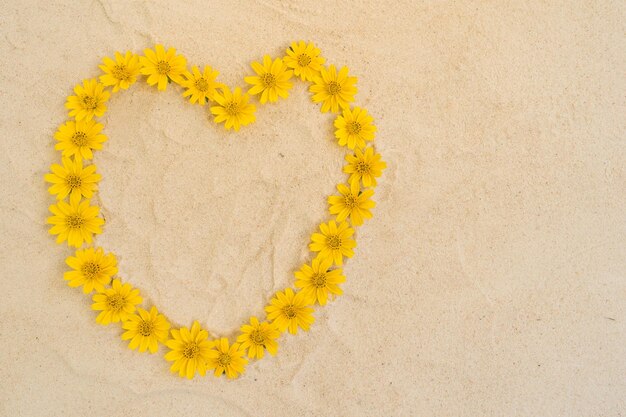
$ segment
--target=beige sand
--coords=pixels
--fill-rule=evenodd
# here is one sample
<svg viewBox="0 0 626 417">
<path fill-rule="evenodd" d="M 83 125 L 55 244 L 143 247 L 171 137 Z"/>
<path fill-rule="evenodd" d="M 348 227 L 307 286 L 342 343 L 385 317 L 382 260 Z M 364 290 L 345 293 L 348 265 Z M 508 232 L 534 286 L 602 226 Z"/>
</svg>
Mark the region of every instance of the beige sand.
<svg viewBox="0 0 626 417">
<path fill-rule="evenodd" d="M 386 416 L 623 416 L 626 411 L 626 201 L 625 8 L 623 2 L 484 1 L 472 2 L 363 1 L 357 4 L 307 1 L 198 2 L 173 6 L 178 2 L 10 2 L 1 9 L 1 235 L 0 414 L 4 416 Z M 158 41 L 176 47 L 195 64 L 216 66 L 227 84 L 240 86 L 252 59 L 281 54 L 290 40 L 314 39 L 330 63 L 348 66 L 359 77 L 357 103 L 373 113 L 379 129 L 376 146 L 390 164 L 377 189 L 375 217 L 359 230 L 357 255 L 346 266 L 345 296 L 316 312 L 317 323 L 308 334 L 282 337 L 279 356 L 251 364 L 237 382 L 208 378 L 186 381 L 170 375 L 164 359 L 131 351 L 118 339 L 119 327 L 97 326 L 87 297 L 65 285 L 63 259 L 73 251 L 53 243 L 44 222 L 52 200 L 41 178 L 58 155 L 53 149 L 53 132 L 66 118 L 63 102 L 77 81 L 97 75 L 100 58 L 126 48 L 138 52 Z M 308 259 L 307 238 L 327 215 L 325 199 L 345 177 L 341 173 L 344 152 L 332 140 L 332 117 L 311 104 L 304 84 L 298 83 L 288 101 L 258 109 L 258 123 L 233 135 L 214 125 L 202 108 L 186 104 L 174 87 L 161 94 L 141 82 L 128 93 L 115 95 L 103 120 L 110 140 L 96 160 L 103 178 L 99 200 L 108 224 L 97 242 L 119 255 L 120 275 L 140 287 L 148 304 L 158 305 L 179 326 L 198 319 L 216 335 L 232 336 L 249 315 L 259 315 L 272 292 L 292 283 L 292 272 Z"/>
</svg>

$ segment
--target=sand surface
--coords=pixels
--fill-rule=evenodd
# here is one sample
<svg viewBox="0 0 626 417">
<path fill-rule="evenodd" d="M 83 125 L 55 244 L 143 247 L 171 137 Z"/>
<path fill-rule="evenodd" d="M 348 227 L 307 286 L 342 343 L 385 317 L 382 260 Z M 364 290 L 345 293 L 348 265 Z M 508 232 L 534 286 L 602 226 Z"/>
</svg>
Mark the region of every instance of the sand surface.
<svg viewBox="0 0 626 417">
<path fill-rule="evenodd" d="M 623 1 L 373 1 L 221 1 L 212 2 L 8 1 L 0 10 L 0 174 L 3 196 L 0 202 L 0 353 L 0 416 L 626 416 L 626 8 Z M 309 333 L 282 337 L 279 356 L 253 363 L 239 381 L 201 377 L 190 382 L 171 375 L 164 358 L 130 351 L 119 338 L 120 327 L 96 325 L 88 298 L 63 283 L 64 258 L 74 252 L 65 245 L 56 245 L 45 222 L 52 199 L 42 177 L 59 158 L 52 135 L 67 118 L 64 100 L 78 81 L 98 75 L 99 60 L 117 50 L 139 52 L 157 42 L 176 47 L 193 64 L 215 66 L 226 84 L 242 85 L 250 63 L 268 53 L 278 57 L 293 39 L 315 40 L 330 64 L 347 65 L 359 79 L 356 104 L 368 108 L 380 129 L 375 144 L 389 165 L 376 190 L 374 218 L 359 229 L 357 254 L 345 267 L 345 295 L 315 313 L 317 322 Z M 103 120 L 109 141 L 95 161 L 103 178 L 98 200 L 108 223 L 96 242 L 119 256 L 120 274 L 142 290 L 147 305 L 156 304 L 179 327 L 197 319 L 215 335 L 232 337 L 248 316 L 259 315 L 273 292 L 293 283 L 292 272 L 308 259 L 307 238 L 327 216 L 325 199 L 345 177 L 341 172 L 345 151 L 333 141 L 332 117 L 310 102 L 305 83 L 297 82 L 288 101 L 258 107 L 258 122 L 235 135 L 212 123 L 205 108 L 187 104 L 175 87 L 161 94 L 141 81 L 128 92 L 115 95 Z"/>
</svg>

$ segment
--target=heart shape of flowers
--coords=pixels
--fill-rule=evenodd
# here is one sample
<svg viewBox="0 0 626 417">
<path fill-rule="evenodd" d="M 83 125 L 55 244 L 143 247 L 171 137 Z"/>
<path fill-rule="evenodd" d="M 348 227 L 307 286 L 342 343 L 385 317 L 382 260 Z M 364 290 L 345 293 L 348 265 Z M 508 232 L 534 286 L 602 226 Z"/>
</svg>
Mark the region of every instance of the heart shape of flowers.
<svg viewBox="0 0 626 417">
<path fill-rule="evenodd" d="M 314 321 L 313 312 L 316 305 L 323 305 L 343 292 L 339 286 L 345 279 L 341 267 L 345 258 L 353 257 L 355 246 L 354 229 L 372 216 L 374 187 L 386 164 L 368 143 L 374 140 L 376 130 L 372 118 L 365 109 L 350 106 L 357 91 L 356 78 L 349 75 L 348 67 L 325 66 L 319 50 L 314 44 L 300 41 L 291 43 L 284 57 L 273 59 L 266 54 L 262 61 L 250 64 L 255 75 L 245 76 L 244 81 L 250 86 L 246 93 L 239 86 L 233 90 L 216 80 L 219 73 L 209 66 L 188 68 L 186 59 L 173 48 L 166 49 L 161 45 L 145 50 L 143 56 L 128 52 L 103 59 L 100 78 L 84 80 L 67 99 L 70 120 L 60 126 L 55 134 L 55 149 L 61 151 L 61 164 L 53 164 L 44 181 L 51 183 L 49 190 L 58 200 L 48 208 L 52 214 L 47 220 L 58 243 L 66 242 L 77 251 L 66 259 L 69 269 L 63 276 L 70 287 L 81 287 L 85 295 L 94 292 L 92 309 L 98 312 L 95 321 L 103 325 L 120 322 L 122 328 L 121 339 L 128 342 L 128 348 L 142 352 L 156 353 L 162 343 L 168 348 L 165 359 L 172 362 L 171 371 L 189 379 L 213 369 L 214 375 L 235 378 L 244 372 L 248 359 L 261 359 L 266 352 L 276 355 L 280 333 L 297 334 L 299 329 L 306 331 Z M 294 76 L 311 83 L 312 102 L 321 103 L 321 112 L 340 113 L 334 121 L 337 143 L 350 149 L 343 171 L 349 175 L 346 183 L 337 185 L 338 195 L 328 196 L 329 212 L 335 218 L 319 225 L 319 231 L 312 234 L 309 248 L 316 256 L 295 272 L 295 287 L 276 292 L 265 308 L 266 320 L 253 317 L 240 328 L 240 334 L 232 343 L 226 337 L 214 338 L 195 320 L 190 327 L 173 327 L 165 316 L 154 306 L 140 306 L 143 301 L 138 289 L 116 275 L 118 271 L 116 256 L 95 245 L 93 236 L 101 233 L 104 219 L 99 216 L 99 208 L 90 202 L 101 178 L 92 162 L 94 150 L 100 150 L 107 138 L 103 133 L 103 126 L 94 119 L 104 114 L 111 94 L 128 89 L 143 74 L 148 84 L 164 91 L 171 82 L 185 89 L 182 95 L 191 103 L 203 106 L 208 103 L 215 122 L 235 131 L 255 121 L 255 108 L 250 96 L 256 96 L 261 104 L 272 103 L 288 97 Z"/>
</svg>

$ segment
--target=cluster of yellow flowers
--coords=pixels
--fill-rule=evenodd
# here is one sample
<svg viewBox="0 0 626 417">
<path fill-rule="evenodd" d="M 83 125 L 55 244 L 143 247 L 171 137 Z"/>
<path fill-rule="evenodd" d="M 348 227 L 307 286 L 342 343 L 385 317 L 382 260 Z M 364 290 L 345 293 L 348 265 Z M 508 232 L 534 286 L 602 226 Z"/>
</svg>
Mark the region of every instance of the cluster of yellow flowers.
<svg viewBox="0 0 626 417">
<path fill-rule="evenodd" d="M 101 324 L 120 323 L 124 331 L 120 338 L 129 341 L 128 347 L 143 352 L 157 353 L 159 342 L 170 348 L 164 359 L 172 362 L 171 371 L 188 378 L 213 370 L 215 376 L 234 378 L 243 373 L 249 358 L 262 358 L 267 350 L 272 356 L 277 353 L 279 336 L 286 331 L 295 335 L 299 329 L 307 331 L 314 320 L 312 306 L 326 304 L 328 299 L 343 294 L 339 285 L 346 280 L 342 272 L 343 259 L 353 257 L 356 244 L 353 239 L 354 229 L 372 216 L 374 187 L 386 164 L 367 142 L 374 141 L 376 127 L 365 109 L 349 107 L 356 93 L 356 78 L 348 75 L 348 68 L 325 67 L 319 50 L 313 43 L 292 42 L 283 58 L 264 57 L 262 63 L 253 62 L 251 66 L 256 75 L 245 77 L 244 81 L 251 86 L 245 94 L 239 86 L 232 91 L 217 80 L 218 72 L 206 65 L 202 71 L 195 65 L 188 71 L 186 59 L 173 48 L 166 49 L 161 45 L 144 51 L 144 56 L 115 52 L 115 59 L 104 58 L 99 79 L 85 80 L 74 88 L 75 95 L 68 97 L 66 104 L 71 119 L 61 126 L 55 134 L 56 148 L 62 152 L 61 164 L 53 164 L 44 179 L 51 184 L 49 191 L 59 200 L 48 208 L 53 215 L 48 220 L 51 234 L 57 235 L 57 241 L 77 248 L 75 255 L 65 259 L 70 270 L 63 275 L 70 287 L 81 287 L 85 295 L 94 292 L 92 309 L 99 312 L 95 320 Z M 265 308 L 267 321 L 253 317 L 240 328 L 240 334 L 232 345 L 227 338 L 209 340 L 209 333 L 195 320 L 190 327 L 172 328 L 166 317 L 153 306 L 148 310 L 139 307 L 143 300 L 138 290 L 119 279 L 116 256 L 92 245 L 94 234 L 100 234 L 104 221 L 99 215 L 99 208 L 89 202 L 101 178 L 94 164 L 87 164 L 107 139 L 102 133 L 103 126 L 93 119 L 103 115 L 112 92 L 128 89 L 140 75 L 147 76 L 146 82 L 164 91 L 171 81 L 185 88 L 183 95 L 193 104 L 213 103 L 210 109 L 216 123 L 224 123 L 225 128 L 237 130 L 255 121 L 255 105 L 250 103 L 250 96 L 258 95 L 261 104 L 287 97 L 293 75 L 311 83 L 312 101 L 321 104 L 321 112 L 340 113 L 334 123 L 337 142 L 353 151 L 346 158 L 345 174 L 350 174 L 347 183 L 336 186 L 339 194 L 328 198 L 329 212 L 337 218 L 319 225 L 319 233 L 312 233 L 309 249 L 317 256 L 295 273 L 295 286 L 276 293 Z M 81 250 L 84 243 L 91 245 Z"/>
</svg>

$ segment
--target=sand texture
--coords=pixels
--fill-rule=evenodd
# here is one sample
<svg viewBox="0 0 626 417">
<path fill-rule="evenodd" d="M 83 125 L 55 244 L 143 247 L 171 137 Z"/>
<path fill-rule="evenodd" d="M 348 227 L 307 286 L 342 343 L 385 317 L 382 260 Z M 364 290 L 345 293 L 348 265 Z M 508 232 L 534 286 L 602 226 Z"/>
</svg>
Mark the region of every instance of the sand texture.
<svg viewBox="0 0 626 417">
<path fill-rule="evenodd" d="M 4 1 L 0 10 L 0 175 L 3 197 L 0 201 L 0 416 L 451 416 L 626 416 L 626 7 L 624 1 L 314 1 Z M 316 322 L 309 333 L 281 337 L 279 355 L 252 363 L 237 382 L 209 377 L 187 381 L 171 375 L 163 355 L 138 354 L 119 340 L 120 326 L 98 326 L 88 298 L 63 282 L 64 259 L 74 252 L 48 235 L 48 206 L 54 202 L 42 177 L 60 156 L 54 149 L 53 132 L 68 118 L 64 103 L 76 82 L 99 75 L 99 61 L 117 50 L 138 52 L 157 43 L 175 47 L 193 64 L 214 66 L 228 86 L 244 86 L 243 77 L 252 73 L 248 63 L 265 55 L 281 56 L 291 40 L 314 40 L 330 64 L 347 65 L 358 78 L 356 104 L 368 109 L 379 127 L 375 145 L 389 165 L 376 188 L 374 217 L 358 230 L 356 256 L 345 265 L 345 295 L 315 312 Z M 263 307 L 275 291 L 293 284 L 293 272 L 309 259 L 308 237 L 328 216 L 326 199 L 347 176 L 341 172 L 346 151 L 333 140 L 332 114 L 321 114 L 303 82 L 297 81 L 287 101 L 258 107 L 257 122 L 235 134 L 215 125 L 205 108 L 188 104 L 174 85 L 161 93 L 141 80 L 127 92 L 114 95 L 102 120 L 109 140 L 94 160 L 103 177 L 97 199 L 107 223 L 96 242 L 119 256 L 120 276 L 141 289 L 146 305 L 157 305 L 177 327 L 199 320 L 215 336 L 235 337 L 240 325 L 252 315 L 264 316 Z"/>
</svg>

